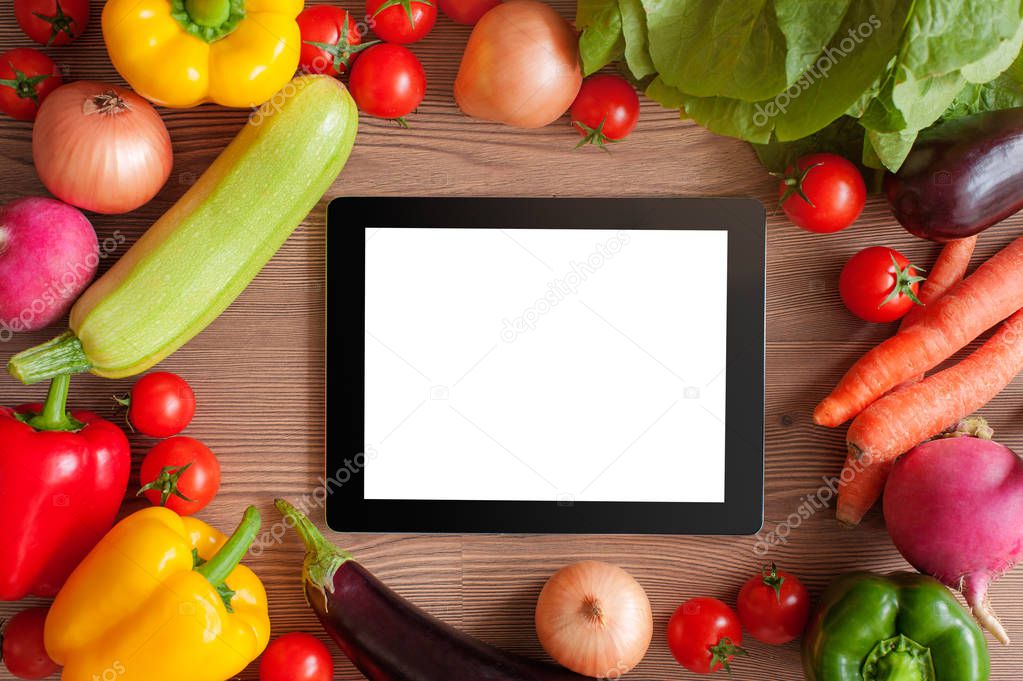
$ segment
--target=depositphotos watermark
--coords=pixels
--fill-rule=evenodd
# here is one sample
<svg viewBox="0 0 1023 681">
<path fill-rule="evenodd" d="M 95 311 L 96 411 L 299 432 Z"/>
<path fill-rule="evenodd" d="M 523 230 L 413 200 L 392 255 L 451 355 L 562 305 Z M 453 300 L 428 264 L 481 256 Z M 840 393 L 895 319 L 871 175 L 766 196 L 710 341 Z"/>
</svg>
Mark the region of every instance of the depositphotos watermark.
<svg viewBox="0 0 1023 681">
<path fill-rule="evenodd" d="M 324 508 L 327 498 L 350 481 L 354 476 L 363 472 L 368 461 L 376 458 L 379 452 L 372 446 L 366 446 L 364 452 L 356 453 L 352 458 L 346 458 L 332 476 L 325 478 L 320 476 L 318 486 L 311 494 L 307 494 L 297 501 L 293 502 L 293 506 L 305 515 L 311 515 L 311 511 Z M 250 555 L 258 557 L 263 554 L 267 547 L 280 544 L 289 528 L 293 527 L 293 521 L 285 515 L 258 536 L 249 550 Z"/>
<path fill-rule="evenodd" d="M 548 283 L 546 292 L 519 315 L 511 319 L 505 318 L 500 334 L 501 340 L 507 343 L 511 343 L 524 333 L 535 330 L 538 320 L 571 295 L 577 294 L 580 287 L 588 278 L 599 270 L 631 241 L 630 234 L 621 230 L 604 242 L 596 244 L 594 250 L 581 262 L 573 260 L 570 265 L 570 271 Z"/>
<path fill-rule="evenodd" d="M 0 319 L 0 343 L 5 343 L 11 340 L 16 333 L 28 330 L 36 318 L 56 307 L 62 307 L 88 280 L 95 272 L 100 262 L 113 255 L 127 239 L 120 230 L 99 242 L 98 248 L 80 260 L 68 263 L 62 272 L 51 280 L 40 294 L 22 309 L 18 315 L 9 319 Z"/>
<path fill-rule="evenodd" d="M 839 476 L 822 476 L 822 485 L 813 493 L 802 496 L 794 512 L 767 534 L 757 533 L 752 552 L 759 557 L 766 556 L 773 547 L 786 544 L 793 530 L 822 510 L 829 508 L 831 500 L 837 496 L 839 488 L 850 483 L 862 472 L 871 465 L 872 458 L 870 454 L 864 453 L 860 458 L 854 459 L 850 465 L 844 467 Z"/>
<path fill-rule="evenodd" d="M 827 77 L 830 71 L 839 61 L 850 54 L 876 31 L 882 24 L 879 18 L 872 14 L 867 20 L 848 30 L 847 35 L 840 40 L 837 45 L 825 47 L 820 57 L 791 85 L 765 104 L 757 103 L 752 120 L 756 126 L 763 127 L 775 116 L 786 113 L 790 104 L 816 82 Z"/>
</svg>

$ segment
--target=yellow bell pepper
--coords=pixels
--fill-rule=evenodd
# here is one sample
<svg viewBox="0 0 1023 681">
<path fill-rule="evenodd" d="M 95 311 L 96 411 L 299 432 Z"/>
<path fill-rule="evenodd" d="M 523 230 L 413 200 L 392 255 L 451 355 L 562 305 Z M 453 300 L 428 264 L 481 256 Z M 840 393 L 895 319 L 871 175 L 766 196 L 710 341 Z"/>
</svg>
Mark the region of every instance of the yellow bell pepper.
<svg viewBox="0 0 1023 681">
<path fill-rule="evenodd" d="M 264 650 L 269 640 L 270 626 L 265 588 L 251 570 L 238 564 L 259 531 L 259 511 L 250 506 L 236 532 L 230 539 L 208 525 L 194 518 L 182 518 L 164 507 L 151 507 L 126 517 L 109 532 L 72 573 L 50 609 L 44 632 L 46 650 L 53 660 L 63 665 L 62 680 L 70 681 L 225 681 L 239 673 Z"/>
<path fill-rule="evenodd" d="M 267 101 L 293 77 L 299 63 L 302 40 L 296 18 L 303 8 L 303 0 L 107 0 L 102 15 L 103 34 L 112 63 L 133 89 L 155 103 L 170 107 L 185 108 L 209 101 L 232 107 L 252 107 Z"/>
</svg>

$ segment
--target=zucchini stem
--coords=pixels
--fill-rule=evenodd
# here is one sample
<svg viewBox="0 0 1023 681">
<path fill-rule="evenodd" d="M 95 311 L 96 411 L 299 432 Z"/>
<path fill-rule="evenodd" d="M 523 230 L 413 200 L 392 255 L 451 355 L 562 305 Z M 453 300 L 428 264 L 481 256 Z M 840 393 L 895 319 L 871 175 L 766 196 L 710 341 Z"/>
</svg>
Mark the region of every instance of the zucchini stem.
<svg viewBox="0 0 1023 681">
<path fill-rule="evenodd" d="M 32 384 L 59 376 L 83 372 L 91 369 L 92 365 L 86 354 L 80 341 L 71 330 L 53 339 L 17 354 L 10 360 L 7 367 L 10 374 L 25 384 Z"/>
</svg>

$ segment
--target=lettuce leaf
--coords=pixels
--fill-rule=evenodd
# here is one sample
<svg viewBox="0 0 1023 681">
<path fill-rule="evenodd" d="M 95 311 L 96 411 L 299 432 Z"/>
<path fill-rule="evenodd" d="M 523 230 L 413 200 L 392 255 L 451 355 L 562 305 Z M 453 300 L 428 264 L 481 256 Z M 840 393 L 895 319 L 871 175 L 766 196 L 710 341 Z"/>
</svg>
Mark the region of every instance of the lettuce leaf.
<svg viewBox="0 0 1023 681">
<path fill-rule="evenodd" d="M 609 63 L 624 56 L 625 40 L 623 33 L 622 16 L 617 0 L 580 0 L 577 6 L 576 27 L 582 29 L 579 44 L 579 49 L 584 75 L 589 75 L 599 70 Z"/>
</svg>

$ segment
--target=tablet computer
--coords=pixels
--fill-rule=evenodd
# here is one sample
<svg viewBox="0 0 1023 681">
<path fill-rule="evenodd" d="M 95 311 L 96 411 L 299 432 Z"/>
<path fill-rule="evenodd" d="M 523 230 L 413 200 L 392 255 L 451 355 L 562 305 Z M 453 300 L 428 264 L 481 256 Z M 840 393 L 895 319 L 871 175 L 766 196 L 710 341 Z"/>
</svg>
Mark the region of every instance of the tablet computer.
<svg viewBox="0 0 1023 681">
<path fill-rule="evenodd" d="M 762 523 L 763 469 L 765 212 L 759 201 L 735 198 L 566 199 L 500 198 L 355 198 L 337 198 L 328 207 L 327 290 L 326 512 L 329 527 L 344 532 L 420 532 L 746 534 L 758 531 Z"/>
</svg>

